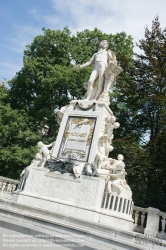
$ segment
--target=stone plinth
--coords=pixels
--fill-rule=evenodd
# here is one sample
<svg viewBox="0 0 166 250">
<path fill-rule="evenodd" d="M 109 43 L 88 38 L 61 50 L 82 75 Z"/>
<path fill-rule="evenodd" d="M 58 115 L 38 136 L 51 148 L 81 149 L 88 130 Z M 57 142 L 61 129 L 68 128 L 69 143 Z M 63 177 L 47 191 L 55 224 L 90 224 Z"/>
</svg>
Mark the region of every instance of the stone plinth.
<svg viewBox="0 0 166 250">
<path fill-rule="evenodd" d="M 65 110 L 57 138 L 52 155 L 53 157 L 58 158 L 62 160 L 66 160 L 71 152 L 74 151 L 78 156 L 76 164 L 83 162 L 93 163 L 98 149 L 98 143 L 99 139 L 102 134 L 104 128 L 103 127 L 104 120 L 107 116 L 108 120 L 113 114 L 105 102 L 99 101 L 92 101 L 76 100 L 70 102 L 70 104 Z"/>
<path fill-rule="evenodd" d="M 113 211 L 109 210 L 106 206 L 104 193 L 105 189 L 105 182 L 102 178 L 98 177 L 91 177 L 83 175 L 82 174 L 80 178 L 76 178 L 73 174 L 61 174 L 57 172 L 51 172 L 46 168 L 32 167 L 26 174 L 26 179 L 20 182 L 25 184 L 18 186 L 22 188 L 14 192 L 13 198 L 18 204 L 29 205 L 33 206 L 34 208 L 43 209 L 49 212 L 53 212 L 67 217 L 71 216 L 74 218 L 80 219 L 83 221 L 95 222 L 103 225 L 114 226 L 115 222 L 117 227 L 122 228 L 128 230 L 132 230 L 133 221 L 130 213 L 118 213 L 118 211 Z M 128 211 L 132 211 L 130 207 Z"/>
<path fill-rule="evenodd" d="M 75 178 L 75 176 L 71 174 L 65 174 L 55 173 L 48 172 L 48 169 L 42 168 L 33 167 L 29 172 L 23 190 L 18 190 L 15 192 L 14 199 L 19 203 L 28 205 L 31 204 L 35 207 L 43 208 L 50 211 L 61 213 L 61 214 L 73 216 L 79 218 L 85 219 L 89 221 L 98 221 L 98 217 L 100 212 L 103 196 L 105 186 L 105 182 L 103 179 L 96 177 L 90 177 L 82 175 L 80 178 Z"/>
</svg>

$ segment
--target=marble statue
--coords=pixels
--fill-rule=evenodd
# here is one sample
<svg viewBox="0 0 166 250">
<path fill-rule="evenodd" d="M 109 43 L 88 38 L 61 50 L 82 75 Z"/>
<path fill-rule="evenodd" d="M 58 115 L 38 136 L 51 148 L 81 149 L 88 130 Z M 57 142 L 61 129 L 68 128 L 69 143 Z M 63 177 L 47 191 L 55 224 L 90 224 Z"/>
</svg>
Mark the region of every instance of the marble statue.
<svg viewBox="0 0 166 250">
<path fill-rule="evenodd" d="M 115 169 L 114 169 L 112 174 L 110 174 L 110 179 L 107 184 L 107 193 L 111 193 L 112 191 L 112 187 L 116 188 L 117 189 L 119 193 L 123 191 L 121 190 L 126 190 L 130 192 L 131 192 L 131 190 L 127 183 L 125 179 L 125 177 L 127 174 L 125 170 L 124 158 L 122 154 L 119 154 L 117 158 L 118 159 L 114 161 L 114 165 Z"/>
<path fill-rule="evenodd" d="M 93 164 L 84 163 L 76 164 L 76 160 L 78 159 L 78 155 L 73 150 L 69 155 L 69 160 L 73 162 L 74 163 L 73 168 L 73 172 L 76 178 L 80 177 L 81 175 L 96 176 L 96 169 L 94 165 L 93 167 Z"/>
<path fill-rule="evenodd" d="M 65 106 L 60 108 L 62 109 L 56 111 L 57 118 L 57 122 L 59 125 L 60 126 L 63 116 L 66 110 L 69 105 Z"/>
<path fill-rule="evenodd" d="M 73 171 L 76 178 L 77 176 L 77 178 L 81 176 L 84 168 L 85 163 L 84 165 L 84 163 L 78 164 L 80 165 L 76 164 L 75 163 L 78 158 L 77 152 L 76 154 L 73 150 L 69 155 L 69 161 L 70 159 L 73 163 L 74 161 Z"/>
<path fill-rule="evenodd" d="M 75 69 L 79 70 L 84 68 L 88 66 L 93 63 L 95 65 L 94 66 L 87 84 L 86 89 L 87 87 L 87 92 L 85 96 L 86 100 L 98 100 L 100 96 L 102 93 L 108 95 L 109 90 L 112 86 L 115 81 L 116 77 L 122 70 L 121 68 L 117 66 L 117 63 L 115 54 L 111 50 L 107 50 L 109 46 L 109 44 L 107 40 L 102 40 L 99 45 L 99 49 L 97 53 L 95 53 L 89 61 L 81 65 L 75 65 Z"/>
<path fill-rule="evenodd" d="M 99 144 L 98 149 L 95 160 L 95 163 L 97 167 L 97 169 L 106 169 L 106 165 L 108 165 L 108 155 L 109 151 L 112 151 L 113 149 L 114 148 L 110 145 L 108 143 L 105 137 L 103 136 L 101 136 L 99 140 Z"/>
<path fill-rule="evenodd" d="M 42 142 L 41 141 L 37 143 L 37 145 L 39 149 L 38 151 L 40 152 L 38 153 L 42 155 L 42 159 L 43 159 L 41 167 L 44 167 L 46 163 L 46 162 L 50 160 L 50 151 L 51 150 L 47 149 L 53 146 L 55 142 L 52 143 L 48 145 L 46 145 Z"/>
<path fill-rule="evenodd" d="M 77 178 L 81 176 L 84 168 L 84 165 L 86 164 L 82 163 L 78 165 L 74 165 L 73 170 L 75 177 L 77 177 Z"/>
<path fill-rule="evenodd" d="M 112 158 L 108 158 L 109 152 L 111 152 L 113 149 L 112 143 L 113 137 L 113 130 L 118 128 L 120 125 L 117 121 L 116 123 L 116 118 L 113 114 L 109 120 L 107 117 L 106 117 L 103 124 L 102 134 L 99 139 L 98 146 L 98 150 L 95 159 L 95 163 L 98 170 L 97 170 L 99 174 L 105 173 L 109 173 L 109 171 L 104 171 L 103 169 L 111 170 L 113 169 L 113 165 L 112 165 L 114 160 Z"/>
<path fill-rule="evenodd" d="M 116 121 L 116 117 L 112 115 L 109 121 L 107 117 L 105 121 L 105 130 L 104 135 L 108 140 L 109 144 L 112 144 L 113 136 L 113 130 L 119 128 L 120 126 L 121 125 L 117 122 Z"/>
<path fill-rule="evenodd" d="M 6 78 L 3 78 L 2 83 L 1 82 L 0 86 L 7 88 L 6 85 L 7 81 Z"/>
<path fill-rule="evenodd" d="M 30 165 L 28 166 L 21 172 L 20 177 L 21 177 L 28 171 L 33 167 L 44 167 L 46 163 L 46 162 L 50 160 L 50 156 L 52 152 L 54 144 L 56 143 L 54 142 L 48 145 L 46 145 L 42 142 L 41 141 L 37 143 L 38 149 L 39 147 L 38 152 L 35 156 L 35 157 L 32 161 Z M 52 147 L 50 151 L 48 148 Z"/>
<path fill-rule="evenodd" d="M 99 223 L 102 228 L 108 228 L 108 237 L 110 233 L 109 227 L 113 225 L 118 225 L 122 230 L 133 229 L 132 210 L 132 194 L 130 188 L 127 184 L 125 178 L 126 176 L 125 165 L 123 161 L 123 155 L 118 155 L 118 159 L 114 159 L 112 155 L 113 146 L 112 144 L 114 131 L 120 126 L 108 104 L 109 102 L 109 92 L 118 74 L 121 70 L 117 65 L 116 57 L 112 51 L 108 49 L 108 42 L 105 40 L 100 43 L 98 52 L 93 55 L 89 62 L 81 65 L 76 65 L 75 68 L 82 69 L 93 63 L 94 67 L 90 76 L 89 81 L 85 85 L 88 93 L 84 96 L 85 100 L 71 100 L 69 104 L 60 108 L 60 110 L 55 109 L 57 121 L 60 126 L 58 134 L 55 142 L 46 145 L 41 141 L 37 143 L 38 151 L 34 159 L 29 166 L 22 171 L 20 181 L 17 189 L 13 195 L 13 200 L 21 204 L 25 207 L 31 205 L 31 209 L 37 215 L 36 209 L 40 210 L 43 216 L 42 208 L 54 216 L 56 214 L 61 218 L 73 218 L 73 223 L 82 225 L 89 224 L 89 231 L 95 225 Z M 48 128 L 46 116 L 44 119 L 44 125 L 42 129 L 43 134 L 47 133 Z M 2 188 L 2 191 L 7 189 L 6 182 Z M 8 192 L 12 190 L 12 186 L 8 186 Z"/>
</svg>

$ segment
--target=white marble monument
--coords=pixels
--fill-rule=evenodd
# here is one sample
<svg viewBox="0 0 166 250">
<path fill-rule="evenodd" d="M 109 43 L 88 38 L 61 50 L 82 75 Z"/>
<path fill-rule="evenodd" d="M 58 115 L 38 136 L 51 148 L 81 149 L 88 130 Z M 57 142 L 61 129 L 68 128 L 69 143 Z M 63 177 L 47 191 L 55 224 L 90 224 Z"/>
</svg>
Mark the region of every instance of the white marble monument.
<svg viewBox="0 0 166 250">
<path fill-rule="evenodd" d="M 132 213 L 132 192 L 125 179 L 126 174 L 123 154 L 118 154 L 117 159 L 109 158 L 109 154 L 113 149 L 112 143 L 113 139 L 113 130 L 118 128 L 120 125 L 117 121 L 112 111 L 109 107 L 109 91 L 115 81 L 116 77 L 122 70 L 117 64 L 115 54 L 110 50 L 108 50 L 108 42 L 105 40 L 100 43 L 99 50 L 87 63 L 75 66 L 76 69 L 82 69 L 94 62 L 94 67 L 87 83 L 87 92 L 83 100 L 72 100 L 69 105 L 62 108 L 57 112 L 57 120 L 60 127 L 56 141 L 52 144 L 46 145 L 41 142 L 38 143 L 39 151 L 31 164 L 22 172 L 20 183 L 17 190 L 14 195 L 14 200 L 25 205 L 33 204 L 33 206 L 62 214 L 66 216 L 71 216 L 80 219 L 80 224 L 84 221 L 95 222 L 109 226 L 114 226 L 128 230 L 132 230 L 133 226 Z"/>
</svg>

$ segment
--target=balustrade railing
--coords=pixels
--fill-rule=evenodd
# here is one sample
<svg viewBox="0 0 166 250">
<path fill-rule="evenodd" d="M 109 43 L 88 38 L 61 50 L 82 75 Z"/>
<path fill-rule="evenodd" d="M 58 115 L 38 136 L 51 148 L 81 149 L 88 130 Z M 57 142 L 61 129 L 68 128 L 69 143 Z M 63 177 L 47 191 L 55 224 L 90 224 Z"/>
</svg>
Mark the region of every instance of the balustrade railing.
<svg viewBox="0 0 166 250">
<path fill-rule="evenodd" d="M 134 227 L 134 231 L 142 233 L 144 233 L 144 230 L 146 226 L 147 216 L 148 212 L 148 208 L 143 208 L 135 206 L 133 208 L 133 213 Z"/>
<path fill-rule="evenodd" d="M 131 199 L 128 199 L 123 196 L 119 195 L 116 194 L 118 193 L 113 192 L 110 194 L 105 194 L 103 198 L 102 206 L 101 207 L 102 209 L 106 209 L 108 211 L 122 213 L 124 215 L 130 215 L 132 212 L 133 203 Z"/>
<path fill-rule="evenodd" d="M 20 181 L 16 180 L 0 176 L 0 196 L 2 196 L 2 194 L 10 194 L 10 195 L 15 191 L 16 187 L 19 182 Z"/>
<path fill-rule="evenodd" d="M 160 228 L 159 229 L 159 233 L 163 234 L 162 235 L 162 237 L 165 241 L 166 239 L 166 213 L 162 212 L 159 213 L 160 217 L 160 221 L 159 224 Z"/>
<path fill-rule="evenodd" d="M 166 240 L 166 213 L 159 211 L 161 210 L 150 208 L 143 208 L 135 206 L 134 205 L 133 209 L 134 231 L 141 233 L 156 235 L 158 234 L 162 234 L 162 239 L 165 240 Z"/>
</svg>

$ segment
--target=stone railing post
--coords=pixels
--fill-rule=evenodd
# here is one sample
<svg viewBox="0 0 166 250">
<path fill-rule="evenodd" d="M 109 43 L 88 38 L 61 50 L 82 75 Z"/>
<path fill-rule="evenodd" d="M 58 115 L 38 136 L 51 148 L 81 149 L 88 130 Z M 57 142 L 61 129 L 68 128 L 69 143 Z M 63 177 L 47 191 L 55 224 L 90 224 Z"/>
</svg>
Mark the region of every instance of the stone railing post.
<svg viewBox="0 0 166 250">
<path fill-rule="evenodd" d="M 138 211 L 135 210 L 135 215 L 134 224 L 137 225 L 138 219 L 139 216 Z"/>
<path fill-rule="evenodd" d="M 135 222 L 134 223 L 134 230 L 135 232 L 144 233 L 145 225 L 145 217 L 147 216 L 145 216 L 147 213 L 147 209 L 145 208 L 134 206 L 133 208 L 134 212 L 133 214 L 133 218 Z"/>
<path fill-rule="evenodd" d="M 12 184 L 12 192 L 14 192 L 16 188 L 16 184 Z"/>
<path fill-rule="evenodd" d="M 149 235 L 151 235 L 156 236 L 156 235 L 158 232 L 159 224 L 160 210 L 159 210 L 155 208 L 149 207 L 147 210 L 148 214 L 147 219 L 146 227 L 144 231 L 144 234 Z"/>
<path fill-rule="evenodd" d="M 0 194 L 2 193 L 11 194 L 13 193 L 16 187 L 16 186 L 19 182 L 20 181 L 16 180 L 5 177 L 0 176 Z"/>
<path fill-rule="evenodd" d="M 162 233 L 165 233 L 166 223 L 166 213 L 160 213 L 161 218 L 162 217 L 161 221 Z"/>
<path fill-rule="evenodd" d="M 141 219 L 141 227 L 143 227 L 145 219 L 145 214 L 146 213 L 142 212 Z"/>
</svg>

